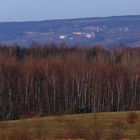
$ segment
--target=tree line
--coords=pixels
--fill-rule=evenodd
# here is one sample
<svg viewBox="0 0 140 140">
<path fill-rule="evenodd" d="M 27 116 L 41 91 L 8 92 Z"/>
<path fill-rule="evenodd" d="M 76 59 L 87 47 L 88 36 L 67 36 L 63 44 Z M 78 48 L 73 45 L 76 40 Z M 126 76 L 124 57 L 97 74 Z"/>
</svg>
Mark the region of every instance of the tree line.
<svg viewBox="0 0 140 140">
<path fill-rule="evenodd" d="M 0 119 L 16 119 L 24 117 L 51 115 L 66 114 L 93 112 L 102 112 L 134 110 L 140 110 L 140 47 L 131 48 L 124 45 L 119 45 L 116 47 L 108 49 L 101 46 L 84 47 L 80 46 L 68 46 L 64 43 L 57 47 L 55 44 L 45 45 L 41 45 L 35 42 L 27 48 L 23 48 L 15 44 L 10 46 L 0 46 Z"/>
</svg>

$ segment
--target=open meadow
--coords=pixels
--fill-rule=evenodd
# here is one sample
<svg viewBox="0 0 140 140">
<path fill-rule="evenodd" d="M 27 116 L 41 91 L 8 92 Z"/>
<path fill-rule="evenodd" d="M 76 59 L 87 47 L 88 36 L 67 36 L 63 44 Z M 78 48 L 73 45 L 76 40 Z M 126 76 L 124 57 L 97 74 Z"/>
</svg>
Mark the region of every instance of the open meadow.
<svg viewBox="0 0 140 140">
<path fill-rule="evenodd" d="M 38 118 L 27 119 L 12 121 L 0 122 L 0 139 L 3 140 L 39 140 L 58 139 L 71 139 L 69 138 L 77 139 L 79 138 L 89 140 L 119 140 L 124 139 L 129 140 L 139 140 L 140 138 L 140 111 L 136 111 L 138 112 L 122 112 L 96 113 L 82 114 L 74 115 L 54 116 Z"/>
</svg>

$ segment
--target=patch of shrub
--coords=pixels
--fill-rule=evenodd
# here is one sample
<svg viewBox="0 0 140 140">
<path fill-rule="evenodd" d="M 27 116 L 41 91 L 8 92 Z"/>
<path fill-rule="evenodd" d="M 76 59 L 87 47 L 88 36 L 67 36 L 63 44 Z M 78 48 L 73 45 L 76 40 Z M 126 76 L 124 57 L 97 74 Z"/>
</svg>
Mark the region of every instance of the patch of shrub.
<svg viewBox="0 0 140 140">
<path fill-rule="evenodd" d="M 73 119 L 74 120 L 68 120 L 64 123 L 66 123 L 65 136 L 63 137 L 68 138 L 77 139 L 81 138 L 85 139 L 85 131 L 81 124 L 77 121 Z"/>
<path fill-rule="evenodd" d="M 39 121 L 38 119 L 35 123 L 34 121 L 34 131 L 35 135 L 34 133 L 36 139 L 40 140 L 44 140 L 46 135 L 48 134 L 47 128 L 46 128 L 43 120 L 41 118 Z"/>
<path fill-rule="evenodd" d="M 136 129 L 136 135 L 140 140 L 140 124 L 139 124 Z"/>
<path fill-rule="evenodd" d="M 88 135 L 87 140 L 101 140 L 103 137 L 104 132 L 104 128 L 102 122 L 98 120 L 98 116 L 97 116 L 96 112 L 95 112 L 92 119 L 92 122 L 89 126 L 90 130 L 89 128 L 90 132 L 89 130 L 87 137 Z"/>
<path fill-rule="evenodd" d="M 0 140 L 3 140 L 7 139 L 8 134 L 7 127 L 8 127 L 6 122 L 0 121 Z"/>
<path fill-rule="evenodd" d="M 19 116 L 17 111 L 13 109 L 11 110 L 7 113 L 6 118 L 8 120 L 14 120 L 19 119 Z"/>
<path fill-rule="evenodd" d="M 12 107 L 10 108 L 5 108 L 7 109 L 3 108 L 5 109 L 1 108 L 0 109 L 0 120 L 13 120 L 21 118 L 19 116 L 19 114 L 16 108 Z"/>
<path fill-rule="evenodd" d="M 112 123 L 112 125 L 109 138 L 107 139 L 110 140 L 122 140 L 124 136 L 125 128 L 126 130 L 124 123 L 123 123 L 119 121 L 116 121 Z"/>
<path fill-rule="evenodd" d="M 138 118 L 138 114 L 137 116 L 136 112 L 132 112 L 128 113 L 128 114 L 126 119 L 127 123 L 132 124 L 136 123 L 136 122 Z"/>
<path fill-rule="evenodd" d="M 15 130 L 11 132 L 9 136 L 8 140 L 33 140 L 30 133 L 26 130 Z"/>
<path fill-rule="evenodd" d="M 89 106 L 87 105 L 85 105 L 83 106 L 79 108 L 80 107 L 75 107 L 74 112 L 75 113 L 81 114 L 85 113 L 89 113 L 92 112 L 92 108 Z"/>
<path fill-rule="evenodd" d="M 96 112 L 93 117 L 92 123 L 88 124 L 90 125 L 84 126 L 78 122 L 79 121 L 74 119 L 72 120 L 67 120 L 66 123 L 66 127 L 65 132 L 67 136 L 66 138 L 82 139 L 87 140 L 101 140 L 103 138 L 104 130 L 103 125 L 102 127 L 101 121 L 100 123 L 97 119 Z"/>
</svg>

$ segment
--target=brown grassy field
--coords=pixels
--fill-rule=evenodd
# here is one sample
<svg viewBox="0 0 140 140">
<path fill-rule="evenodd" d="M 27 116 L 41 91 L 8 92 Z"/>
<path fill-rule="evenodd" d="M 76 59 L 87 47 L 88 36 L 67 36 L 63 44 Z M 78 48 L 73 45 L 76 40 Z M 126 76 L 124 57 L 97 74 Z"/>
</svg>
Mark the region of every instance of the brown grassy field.
<svg viewBox="0 0 140 140">
<path fill-rule="evenodd" d="M 39 118 L 25 119 L 13 121 L 0 122 L 0 140 L 37 140 L 58 139 L 64 139 L 73 138 L 78 139 L 78 138 L 90 140 L 118 140 L 122 139 L 131 140 L 140 140 L 140 111 L 138 111 L 134 113 L 138 117 L 134 117 L 135 121 L 133 122 L 128 121 L 128 116 L 130 116 L 130 112 L 120 112 L 98 113 L 92 113 L 86 114 L 70 115 L 58 116 L 54 116 Z M 133 118 L 130 117 L 131 120 Z"/>
</svg>

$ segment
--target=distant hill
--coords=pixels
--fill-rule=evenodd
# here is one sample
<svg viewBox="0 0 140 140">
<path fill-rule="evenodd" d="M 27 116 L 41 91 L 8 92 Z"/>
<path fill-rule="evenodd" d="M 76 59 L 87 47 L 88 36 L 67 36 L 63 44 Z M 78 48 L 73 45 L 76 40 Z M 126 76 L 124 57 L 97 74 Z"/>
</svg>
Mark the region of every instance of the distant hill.
<svg viewBox="0 0 140 140">
<path fill-rule="evenodd" d="M 40 43 L 54 43 L 58 44 L 64 42 L 68 44 L 80 44 L 87 45 L 100 44 L 108 47 L 112 47 L 113 46 L 121 43 L 130 46 L 136 46 L 140 45 L 140 15 L 136 16 L 118 16 L 114 17 L 92 18 L 73 19 L 55 20 L 42 21 L 22 22 L 1 22 L 0 25 L 0 43 L 2 44 L 6 44 L 17 43 L 23 46 L 27 46 L 34 41 L 36 41 Z"/>
</svg>

